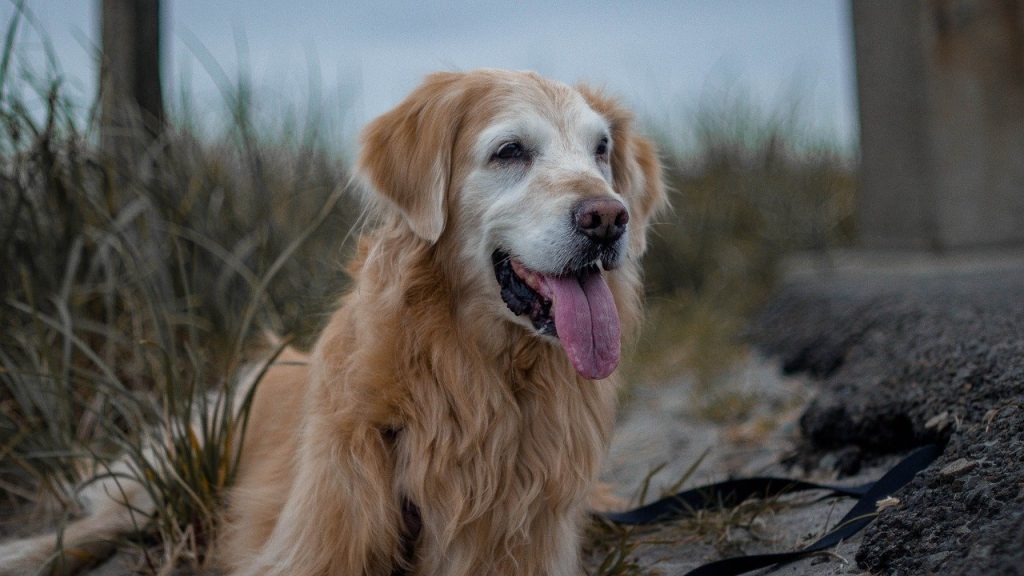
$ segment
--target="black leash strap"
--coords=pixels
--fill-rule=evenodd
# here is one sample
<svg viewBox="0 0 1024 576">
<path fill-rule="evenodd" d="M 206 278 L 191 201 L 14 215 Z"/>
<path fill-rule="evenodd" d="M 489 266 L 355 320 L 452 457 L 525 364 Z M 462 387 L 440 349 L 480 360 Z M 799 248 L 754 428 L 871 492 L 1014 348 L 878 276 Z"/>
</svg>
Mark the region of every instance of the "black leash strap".
<svg viewBox="0 0 1024 576">
<path fill-rule="evenodd" d="M 767 498 L 779 495 L 811 490 L 823 490 L 831 492 L 837 496 L 847 496 L 858 497 L 863 496 L 875 483 L 849 487 L 829 485 L 776 477 L 751 477 L 726 481 L 685 491 L 632 510 L 621 512 L 603 513 L 604 517 L 618 524 L 633 525 L 644 525 L 684 518 L 693 515 L 695 511 L 711 508 L 724 508 L 731 507 L 751 498 Z"/>
<path fill-rule="evenodd" d="M 876 482 L 850 487 L 835 486 L 774 477 L 761 477 L 733 480 L 688 490 L 633 510 L 617 513 L 604 513 L 603 517 L 615 523 L 632 525 L 657 523 L 692 516 L 697 510 L 733 506 L 747 499 L 768 497 L 810 490 L 827 490 L 834 496 L 859 497 L 858 501 L 833 529 L 818 540 L 802 549 L 785 553 L 752 555 L 729 558 L 705 564 L 689 572 L 684 576 L 734 576 L 758 569 L 791 562 L 833 547 L 857 533 L 877 517 L 876 504 L 908 483 L 913 477 L 936 459 L 943 451 L 938 445 L 928 445 L 914 451 L 890 470 Z"/>
</svg>

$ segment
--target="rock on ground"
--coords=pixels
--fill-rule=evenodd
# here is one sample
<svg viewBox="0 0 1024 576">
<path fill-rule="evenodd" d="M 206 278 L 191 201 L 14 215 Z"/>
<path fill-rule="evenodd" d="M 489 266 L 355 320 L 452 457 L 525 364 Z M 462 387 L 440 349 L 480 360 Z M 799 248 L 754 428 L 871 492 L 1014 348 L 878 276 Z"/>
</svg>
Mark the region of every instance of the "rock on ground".
<svg viewBox="0 0 1024 576">
<path fill-rule="evenodd" d="M 764 350 L 780 357 L 787 372 L 805 372 L 819 379 L 821 391 L 799 419 L 803 442 L 798 461 L 811 466 L 826 458 L 844 473 L 853 473 L 879 456 L 896 453 L 930 442 L 947 443 L 943 456 L 897 494 L 902 505 L 887 510 L 867 529 L 855 559 L 865 569 L 884 574 L 1024 574 L 1024 262 L 1014 259 L 985 269 L 944 266 L 899 271 L 842 271 L 829 275 L 810 275 L 791 281 L 761 315 L 750 335 Z"/>
</svg>

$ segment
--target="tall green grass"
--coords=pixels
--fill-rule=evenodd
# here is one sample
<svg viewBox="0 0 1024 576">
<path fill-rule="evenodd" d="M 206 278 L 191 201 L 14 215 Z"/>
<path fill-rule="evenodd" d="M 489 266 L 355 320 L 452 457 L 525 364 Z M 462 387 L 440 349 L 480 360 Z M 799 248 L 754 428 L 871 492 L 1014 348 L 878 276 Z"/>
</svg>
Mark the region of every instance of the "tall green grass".
<svg viewBox="0 0 1024 576">
<path fill-rule="evenodd" d="M 231 477 L 239 437 L 229 407 L 235 400 L 231 380 L 267 328 L 308 343 L 326 318 L 334 296 L 344 287 L 344 240 L 358 220 L 359 208 L 344 192 L 349 173 L 336 150 L 328 114 L 314 102 L 309 116 L 278 120 L 281 107 L 263 108 L 244 77 L 233 79 L 208 58 L 196 54 L 222 90 L 222 128 L 201 131 L 189 95 L 179 96 L 169 123 L 129 164 L 100 154 L 95 107 L 70 100 L 53 58 L 43 68 L 18 54 L 16 35 L 31 32 L 17 14 L 6 28 L 0 67 L 0 497 L 2 532 L 15 533 L 68 519 L 76 511 L 71 485 L 104 472 L 112 458 L 127 453 L 131 474 L 145 485 L 157 503 L 157 516 L 134 539 L 150 572 L 172 565 L 200 565 L 216 527 L 214 512 Z M 823 248 L 849 240 L 853 176 L 846 160 L 829 146 L 809 146 L 798 124 L 742 108 L 744 102 L 725 99 L 699 106 L 686 124 L 696 145 L 681 154 L 682 133 L 661 135 L 674 212 L 656 225 L 646 269 L 652 308 L 651 326 L 628 372 L 637 378 L 654 378 L 682 368 L 713 373 L 733 352 L 732 342 L 744 316 L 771 287 L 778 259 L 790 249 Z M 607 558 L 600 574 L 636 569 L 622 557 Z M 146 435 L 156 439 L 157 458 L 145 458 L 139 449 Z M 39 510 L 51 510 L 31 523 L 23 520 Z"/>
</svg>

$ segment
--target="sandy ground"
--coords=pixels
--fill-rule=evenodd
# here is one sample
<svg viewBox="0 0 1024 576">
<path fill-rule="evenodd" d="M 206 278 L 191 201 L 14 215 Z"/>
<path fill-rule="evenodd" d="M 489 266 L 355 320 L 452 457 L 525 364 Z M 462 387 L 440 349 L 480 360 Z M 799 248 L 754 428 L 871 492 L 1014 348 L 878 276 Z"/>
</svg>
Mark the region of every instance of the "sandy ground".
<svg viewBox="0 0 1024 576">
<path fill-rule="evenodd" d="M 734 422 L 718 422 L 707 419 L 696 408 L 697 385 L 686 375 L 662 384 L 635 388 L 621 412 L 604 476 L 627 499 L 638 494 L 651 470 L 647 502 L 671 492 L 733 477 L 757 475 L 775 475 L 823 481 L 836 479 L 831 469 L 816 473 L 780 464 L 795 453 L 798 442 L 798 418 L 815 391 L 804 378 L 783 377 L 778 362 L 752 355 L 721 377 L 722 384 L 754 399 L 752 412 Z M 704 563 L 734 555 L 790 551 L 802 547 L 824 534 L 855 502 L 851 499 L 816 500 L 820 492 L 781 498 L 771 502 L 754 501 L 732 510 L 710 512 L 697 519 L 668 523 L 657 528 L 638 530 L 632 538 L 642 543 L 630 557 L 641 574 L 681 575 Z M 796 562 L 773 573 L 783 575 L 861 574 L 851 559 L 860 541 L 857 537 L 829 553 Z M 872 481 L 882 474 L 891 462 L 882 460 L 841 481 L 852 484 Z M 675 485 L 695 464 L 696 468 L 681 487 Z"/>
</svg>

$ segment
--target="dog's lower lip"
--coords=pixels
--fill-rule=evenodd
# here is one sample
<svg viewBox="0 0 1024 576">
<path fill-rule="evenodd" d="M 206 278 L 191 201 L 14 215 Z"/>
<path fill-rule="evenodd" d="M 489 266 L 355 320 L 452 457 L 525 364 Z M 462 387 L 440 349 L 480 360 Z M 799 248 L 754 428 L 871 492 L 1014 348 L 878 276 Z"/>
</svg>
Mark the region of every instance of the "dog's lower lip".
<svg viewBox="0 0 1024 576">
<path fill-rule="evenodd" d="M 503 250 L 499 249 L 492 252 L 492 260 L 502 299 L 511 312 L 518 316 L 527 316 L 538 333 L 558 337 L 551 311 L 552 301 L 549 294 L 544 294 L 544 281 L 540 274 L 526 267 L 522 262 Z"/>
</svg>

